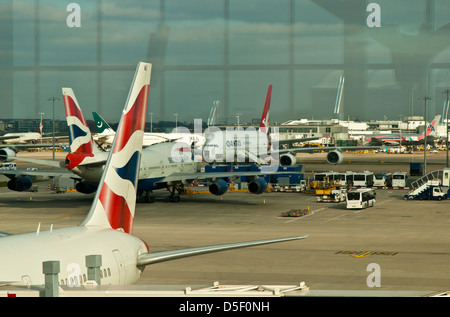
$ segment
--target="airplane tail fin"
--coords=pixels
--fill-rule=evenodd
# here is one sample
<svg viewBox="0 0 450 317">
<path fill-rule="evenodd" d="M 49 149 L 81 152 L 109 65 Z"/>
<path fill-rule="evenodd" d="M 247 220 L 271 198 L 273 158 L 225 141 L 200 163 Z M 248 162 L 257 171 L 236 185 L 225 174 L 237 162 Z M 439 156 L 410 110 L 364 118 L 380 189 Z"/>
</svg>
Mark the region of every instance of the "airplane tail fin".
<svg viewBox="0 0 450 317">
<path fill-rule="evenodd" d="M 70 160 L 68 160 L 66 167 L 71 170 L 80 164 L 87 157 L 92 157 L 99 151 L 95 145 L 89 128 L 73 91 L 71 88 L 62 88 L 64 102 L 66 114 L 67 124 L 69 132 L 70 156 Z"/>
<path fill-rule="evenodd" d="M 431 134 L 432 135 L 436 134 L 436 130 L 437 126 L 438 125 L 440 121 L 441 115 L 436 115 L 434 119 L 431 123 L 429 127 L 427 129 L 427 136 Z"/>
<path fill-rule="evenodd" d="M 41 135 L 42 138 L 43 132 L 43 117 L 40 122 L 40 124 L 37 132 Z"/>
<path fill-rule="evenodd" d="M 97 132 L 97 133 L 101 135 L 104 134 L 110 135 L 108 134 L 114 134 L 115 132 L 110 126 L 98 113 L 94 112 L 92 112 L 95 123 L 96 124 Z"/>
<path fill-rule="evenodd" d="M 264 107 L 262 116 L 259 129 L 263 132 L 267 134 L 269 131 L 269 115 L 271 99 L 272 88 L 272 84 L 270 84 L 268 90 Z"/>
<path fill-rule="evenodd" d="M 66 114 L 67 124 L 69 130 L 70 148 L 70 153 L 81 153 L 93 156 L 94 146 L 90 130 L 88 126 L 78 102 L 72 89 L 70 88 L 62 88 L 64 102 Z"/>
<path fill-rule="evenodd" d="M 210 115 L 207 122 L 207 126 L 214 126 L 215 122 L 215 118 L 217 113 L 217 111 L 219 104 L 219 100 L 215 100 L 213 103 L 213 106 L 210 111 Z"/>
<path fill-rule="evenodd" d="M 81 225 L 90 226 L 96 226 L 123 230 L 127 233 L 131 233 L 133 224 L 136 199 L 136 194 L 143 140 L 146 116 L 152 64 L 140 62 L 138 66 L 135 75 L 111 149 L 95 199 L 87 216 Z"/>
<path fill-rule="evenodd" d="M 430 125 L 428 127 L 428 123 L 427 126 L 426 133 L 422 134 L 418 139 L 418 140 L 422 140 L 424 137 L 425 136 L 432 136 L 436 134 L 436 129 L 441 117 L 441 115 L 436 115 Z"/>
</svg>

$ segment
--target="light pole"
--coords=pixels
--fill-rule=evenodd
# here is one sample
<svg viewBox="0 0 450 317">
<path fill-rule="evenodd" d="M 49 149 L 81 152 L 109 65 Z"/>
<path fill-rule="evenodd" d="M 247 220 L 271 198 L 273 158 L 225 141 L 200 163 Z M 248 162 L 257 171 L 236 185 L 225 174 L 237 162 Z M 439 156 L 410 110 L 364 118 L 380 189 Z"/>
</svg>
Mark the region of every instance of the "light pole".
<svg viewBox="0 0 450 317">
<path fill-rule="evenodd" d="M 52 136 L 53 152 L 53 162 L 55 159 L 55 100 L 60 100 L 60 98 L 51 96 L 53 97 L 51 97 L 48 98 L 49 101 L 52 101 L 53 105 L 53 111 L 52 126 L 52 130 L 53 138 Z"/>
<path fill-rule="evenodd" d="M 447 89 L 441 93 L 446 93 L 447 97 L 446 98 L 446 107 L 445 114 L 446 132 L 446 166 L 448 169 L 449 165 L 449 151 L 448 153 L 449 138 L 448 119 L 449 98 L 449 94 L 450 90 L 448 89 Z"/>
<path fill-rule="evenodd" d="M 425 96 L 424 97 L 420 97 L 417 99 L 422 100 L 424 100 L 425 105 L 424 116 L 424 122 L 425 126 L 424 135 L 424 170 L 423 175 L 426 175 L 426 159 L 427 141 L 427 137 L 426 132 L 427 134 L 427 101 L 431 99 L 431 97 Z"/>
<path fill-rule="evenodd" d="M 153 114 L 152 112 L 148 113 L 150 114 L 150 120 L 151 128 L 150 126 L 151 130 L 150 132 L 152 132 L 152 126 L 153 128 L 152 120 L 153 122 L 152 118 Z"/>
</svg>

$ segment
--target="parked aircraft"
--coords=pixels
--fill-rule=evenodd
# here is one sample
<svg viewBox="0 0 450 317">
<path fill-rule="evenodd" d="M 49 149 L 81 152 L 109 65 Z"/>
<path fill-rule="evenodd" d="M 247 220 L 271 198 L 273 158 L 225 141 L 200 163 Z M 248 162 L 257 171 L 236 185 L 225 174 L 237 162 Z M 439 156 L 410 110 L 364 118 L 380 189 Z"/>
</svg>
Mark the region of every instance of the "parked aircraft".
<svg viewBox="0 0 450 317">
<path fill-rule="evenodd" d="M 43 135 L 43 119 L 41 119 L 39 127 L 37 131 L 38 132 L 26 132 L 8 133 L 2 136 L 0 136 L 0 141 L 1 141 L 8 144 L 23 144 L 32 143 L 37 141 L 41 139 Z"/>
<path fill-rule="evenodd" d="M 208 134 L 203 150 L 203 157 L 205 161 L 211 164 L 225 162 L 230 163 L 251 161 L 262 165 L 270 163 L 271 165 L 292 166 L 296 164 L 296 159 L 295 154 L 299 152 L 313 152 L 318 149 L 307 147 L 278 148 L 282 144 L 289 144 L 295 142 L 303 142 L 311 140 L 316 140 L 318 137 L 310 138 L 279 140 L 278 133 L 269 133 L 269 115 L 272 89 L 272 85 L 269 86 L 260 125 L 258 130 L 251 127 L 246 129 L 228 129 L 225 131 L 217 130 Z M 326 146 L 319 149 L 323 151 L 329 152 L 326 157 L 328 164 L 340 164 L 343 159 L 342 150 L 352 150 L 375 149 L 381 148 L 374 146 Z"/>
<path fill-rule="evenodd" d="M 160 133 L 146 132 L 144 135 L 144 146 L 165 142 L 181 142 L 189 145 L 193 148 L 201 149 L 203 147 L 205 140 L 203 134 L 172 132 L 174 133 Z M 94 121 L 95 121 L 97 129 L 97 134 L 94 138 L 97 143 L 101 146 L 110 146 L 114 137 L 115 132 L 105 120 L 97 113 L 93 112 Z"/>
<path fill-rule="evenodd" d="M 199 172 L 198 162 L 192 159 L 192 154 L 190 146 L 181 142 L 164 142 L 145 147 L 142 153 L 142 161 L 140 165 L 138 188 L 138 200 L 144 202 L 154 202 L 153 190 L 169 188 L 171 202 L 178 202 L 184 185 L 189 184 L 196 180 L 206 181 L 210 192 L 215 195 L 224 195 L 228 189 L 228 184 L 223 178 L 233 179 L 244 176 L 247 180 L 249 193 L 260 194 L 266 190 L 268 184 L 261 175 L 269 173 L 278 173 L 273 170 L 268 171 L 222 172 Z M 66 168 L 66 171 L 39 171 L 9 170 L 0 172 L 11 179 L 8 183 L 9 190 L 22 191 L 29 189 L 33 185 L 30 176 L 42 176 L 57 177 L 68 173 L 79 182 L 75 186 L 77 191 L 87 194 L 95 192 L 101 177 L 108 153 L 98 149 L 95 144 L 74 92 L 71 88 L 62 88 L 70 139 L 70 151 L 64 162 L 27 158 L 20 158 L 20 160 L 56 167 Z"/>
<path fill-rule="evenodd" d="M 427 125 L 426 133 L 418 134 L 395 134 L 397 133 L 389 134 L 383 134 L 371 135 L 367 136 L 365 140 L 372 143 L 381 143 L 387 145 L 412 144 L 416 144 L 420 143 L 424 141 L 424 137 L 436 137 L 436 125 L 440 122 L 441 115 L 436 115 L 430 125 Z"/>
<path fill-rule="evenodd" d="M 61 270 L 58 276 L 61 285 L 78 285 L 86 281 L 87 271 L 85 267 L 86 256 L 99 254 L 102 258 L 102 267 L 108 269 L 102 280 L 102 284 L 122 285 L 135 283 L 147 265 L 189 256 L 251 246 L 307 238 L 303 236 L 191 248 L 178 250 L 150 252 L 148 245 L 137 237 L 132 235 L 136 202 L 136 194 L 145 122 L 150 81 L 151 63 L 139 63 L 127 100 L 115 139 L 107 160 L 97 192 L 87 216 L 78 226 L 14 235 L 3 235 L 0 239 L 0 253 L 2 257 L 0 264 L 0 282 L 5 283 L 18 283 L 32 285 L 40 285 L 44 284 L 43 261 L 59 261 Z M 73 274 L 74 265 L 79 268 L 79 274 Z"/>
</svg>

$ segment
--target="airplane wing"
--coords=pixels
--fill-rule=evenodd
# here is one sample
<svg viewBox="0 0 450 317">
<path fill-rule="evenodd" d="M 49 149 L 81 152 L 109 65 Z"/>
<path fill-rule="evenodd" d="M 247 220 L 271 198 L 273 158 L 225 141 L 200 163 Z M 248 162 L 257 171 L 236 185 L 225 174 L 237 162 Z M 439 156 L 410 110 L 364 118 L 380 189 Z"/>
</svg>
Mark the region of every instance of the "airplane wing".
<svg viewBox="0 0 450 317">
<path fill-rule="evenodd" d="M 174 259 L 192 256 L 209 253 L 234 249 L 259 245 L 282 242 L 286 241 L 304 239 L 308 237 L 307 235 L 301 236 L 292 237 L 261 240 L 235 243 L 215 245 L 182 249 L 177 250 L 159 251 L 151 252 L 144 254 L 140 255 L 138 258 L 137 264 L 139 267 L 151 264 L 172 260 Z"/>
<path fill-rule="evenodd" d="M 281 145 L 282 144 L 287 144 L 298 143 L 311 141 L 320 139 L 318 138 L 320 137 L 309 137 L 307 138 L 298 138 L 288 139 L 278 140 L 277 143 Z"/>
<path fill-rule="evenodd" d="M 30 149 L 41 148 L 49 148 L 54 146 L 51 144 L 0 144 L 0 148 L 9 148 L 13 150 L 13 151 L 17 153 L 17 152 L 26 150 Z M 59 145 L 54 145 L 57 146 Z"/>
<path fill-rule="evenodd" d="M 168 183 L 174 182 L 175 183 L 180 182 L 189 183 L 195 180 L 216 180 L 222 178 L 232 178 L 258 176 L 269 174 L 275 174 L 273 175 L 282 174 L 286 174 L 286 171 L 276 171 L 277 166 L 273 166 L 273 170 L 269 169 L 268 171 L 261 170 L 257 171 L 249 171 L 235 172 L 231 171 L 219 172 L 208 172 L 186 173 L 174 173 L 163 178 L 159 182 L 163 183 L 167 182 Z M 290 171 L 289 174 L 294 174 L 296 173 L 301 174 L 301 172 Z"/>
<path fill-rule="evenodd" d="M 6 155 L 0 155 L 0 158 L 2 158 L 6 159 L 10 161 L 23 161 L 38 164 L 43 165 L 60 168 L 66 168 L 64 162 L 45 159 L 37 159 L 21 157 L 9 157 Z"/>
<path fill-rule="evenodd" d="M 270 151 L 270 154 L 279 153 L 287 153 L 306 152 L 325 151 L 325 152 L 329 151 L 340 150 L 351 150 L 355 151 L 362 150 L 368 150 L 372 149 L 373 150 L 382 148 L 382 146 L 327 146 L 325 147 L 303 147 L 284 149 L 274 150 Z"/>
<path fill-rule="evenodd" d="M 0 175 L 4 175 L 11 178 L 14 176 L 14 177 L 21 176 L 44 176 L 54 178 L 66 175 L 73 176 L 75 176 L 74 179 L 80 179 L 75 174 L 67 170 L 53 171 L 55 170 L 6 170 L 8 169 L 2 170 L 0 168 Z"/>
<path fill-rule="evenodd" d="M 66 165 L 65 162 L 61 161 L 56 161 L 45 159 L 39 159 L 20 157 L 9 157 L 5 155 L 0 155 L 0 158 L 4 158 L 9 160 L 10 161 L 22 161 L 43 165 L 60 168 L 66 169 Z M 85 163 L 84 166 L 89 166 L 91 167 L 104 165 L 106 162 L 106 158 L 105 160 L 101 160 L 95 161 L 91 163 Z"/>
</svg>

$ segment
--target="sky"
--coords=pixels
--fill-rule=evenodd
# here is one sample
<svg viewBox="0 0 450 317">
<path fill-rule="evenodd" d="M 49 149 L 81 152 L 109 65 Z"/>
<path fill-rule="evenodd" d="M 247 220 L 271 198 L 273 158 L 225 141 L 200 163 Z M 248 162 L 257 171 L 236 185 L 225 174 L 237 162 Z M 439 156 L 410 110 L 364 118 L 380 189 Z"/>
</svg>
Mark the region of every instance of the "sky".
<svg viewBox="0 0 450 317">
<path fill-rule="evenodd" d="M 64 120 L 61 87 L 72 87 L 88 120 L 92 111 L 97 111 L 109 122 L 118 122 L 138 61 L 153 62 L 149 107 L 154 121 L 163 120 L 174 121 L 177 113 L 179 122 L 191 122 L 196 118 L 207 119 L 214 100 L 221 101 L 217 120 L 235 124 L 238 115 L 241 123 L 260 119 L 268 87 L 272 83 L 271 123 L 278 123 L 301 118 L 328 119 L 337 116 L 333 113 L 340 75 L 345 75 L 343 116 L 354 120 L 397 119 L 401 116 L 423 115 L 423 102 L 416 98 L 426 95 L 431 96 L 428 117 L 441 113 L 446 96 L 441 92 L 450 86 L 449 2 L 444 0 L 382 0 L 376 1 L 350 0 L 189 0 L 154 0 L 150 1 L 86 0 L 73 1 L 80 8 L 75 18 L 67 8 L 71 1 L 51 0 L 0 0 L 0 118 L 39 118 L 39 112 L 50 119 L 54 111 L 48 97 L 58 97 L 55 106 L 55 118 Z M 369 3 L 378 5 L 379 27 L 370 27 L 367 22 Z M 69 27 L 68 17 L 80 22 L 80 27 Z"/>
</svg>

